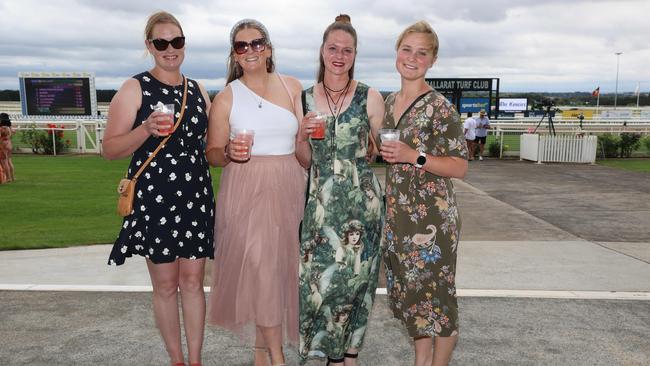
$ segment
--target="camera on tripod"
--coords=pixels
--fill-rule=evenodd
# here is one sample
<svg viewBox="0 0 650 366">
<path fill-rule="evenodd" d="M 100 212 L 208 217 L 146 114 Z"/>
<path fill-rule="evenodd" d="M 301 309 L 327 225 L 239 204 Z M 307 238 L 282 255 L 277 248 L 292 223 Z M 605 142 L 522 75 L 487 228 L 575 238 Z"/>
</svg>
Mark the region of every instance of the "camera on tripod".
<svg viewBox="0 0 650 366">
<path fill-rule="evenodd" d="M 533 109 L 541 109 L 539 110 L 547 109 L 549 110 L 555 107 L 555 101 L 549 98 L 545 98 L 539 101 L 534 101 L 533 105 Z"/>
<path fill-rule="evenodd" d="M 556 134 L 554 126 L 554 123 L 552 118 L 559 109 L 555 107 L 555 103 L 553 99 L 549 98 L 545 98 L 540 101 L 534 101 L 533 105 L 533 109 L 536 109 L 544 111 L 542 118 L 539 122 L 535 128 L 532 133 L 536 133 L 537 130 L 540 126 L 543 121 L 547 120 L 548 124 L 549 134 L 555 136 Z"/>
</svg>

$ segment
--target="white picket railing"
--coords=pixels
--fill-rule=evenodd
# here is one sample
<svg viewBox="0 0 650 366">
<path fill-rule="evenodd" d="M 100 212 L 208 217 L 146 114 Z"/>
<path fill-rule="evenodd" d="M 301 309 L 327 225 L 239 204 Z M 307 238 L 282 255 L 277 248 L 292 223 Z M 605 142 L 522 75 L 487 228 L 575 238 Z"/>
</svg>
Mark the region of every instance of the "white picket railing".
<svg viewBox="0 0 650 366">
<path fill-rule="evenodd" d="M 12 121 L 12 128 L 18 132 L 34 129 L 42 131 L 68 131 L 73 133 L 76 144 L 75 147 L 67 150 L 77 153 L 84 154 L 101 154 L 101 144 L 103 137 L 106 121 L 102 119 L 87 118 L 83 119 L 78 118 L 60 119 L 33 118 L 29 120 L 16 120 Z M 54 156 L 58 153 L 55 148 L 54 137 L 52 133 L 52 146 L 54 149 Z M 23 147 L 16 150 L 23 152 L 29 152 L 31 149 Z M 53 123 L 54 127 L 50 127 Z"/>
<path fill-rule="evenodd" d="M 597 136 L 592 135 L 588 136 L 576 135 L 558 135 L 554 136 L 550 135 L 526 134 L 522 134 L 520 138 L 520 159 L 536 161 L 537 163 L 548 162 L 579 163 L 595 163 L 597 147 Z"/>
</svg>

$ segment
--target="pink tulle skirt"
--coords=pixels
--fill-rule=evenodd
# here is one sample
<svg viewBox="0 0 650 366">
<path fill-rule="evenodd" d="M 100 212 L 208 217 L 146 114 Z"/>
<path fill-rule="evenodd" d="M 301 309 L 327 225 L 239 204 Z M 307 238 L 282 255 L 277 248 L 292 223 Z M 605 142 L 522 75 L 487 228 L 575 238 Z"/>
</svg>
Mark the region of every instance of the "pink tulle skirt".
<svg viewBox="0 0 650 366">
<path fill-rule="evenodd" d="M 230 163 L 223 169 L 216 206 L 215 231 L 215 255 L 212 271 L 212 287 L 208 303 L 208 323 L 220 326 L 248 339 L 255 334 L 255 326 L 269 327 L 282 326 L 285 340 L 295 344 L 298 340 L 298 285 L 299 225 L 303 212 L 306 180 L 304 171 L 293 154 L 278 156 L 253 156 L 246 164 Z"/>
</svg>

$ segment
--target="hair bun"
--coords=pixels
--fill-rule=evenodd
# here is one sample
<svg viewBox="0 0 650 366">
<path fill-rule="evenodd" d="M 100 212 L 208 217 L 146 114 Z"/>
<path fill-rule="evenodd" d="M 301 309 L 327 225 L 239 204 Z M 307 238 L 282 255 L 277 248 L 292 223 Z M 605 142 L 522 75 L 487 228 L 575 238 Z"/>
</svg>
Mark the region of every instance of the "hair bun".
<svg viewBox="0 0 650 366">
<path fill-rule="evenodd" d="M 349 15 L 345 14 L 341 14 L 335 18 L 335 22 L 338 22 L 347 23 L 351 24 L 351 19 Z"/>
</svg>

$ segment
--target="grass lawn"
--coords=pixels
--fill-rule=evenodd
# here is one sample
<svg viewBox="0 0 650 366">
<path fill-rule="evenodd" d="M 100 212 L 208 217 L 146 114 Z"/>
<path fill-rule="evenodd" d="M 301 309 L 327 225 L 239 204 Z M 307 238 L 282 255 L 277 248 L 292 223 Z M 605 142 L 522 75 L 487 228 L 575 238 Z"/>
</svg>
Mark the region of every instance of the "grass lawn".
<svg viewBox="0 0 650 366">
<path fill-rule="evenodd" d="M 612 167 L 633 171 L 650 172 L 650 159 L 609 159 L 607 160 L 598 160 L 596 164 Z"/>
<path fill-rule="evenodd" d="M 0 221 L 2 225 L 2 232 L 0 236 L 0 250 L 61 247 L 102 243 L 112 243 L 118 234 L 122 219 L 116 213 L 117 197 L 116 188 L 128 165 L 129 160 L 109 161 L 95 155 L 66 155 L 60 156 L 14 155 L 16 182 L 0 185 Z M 217 190 L 220 170 L 213 169 L 213 185 Z"/>
</svg>

